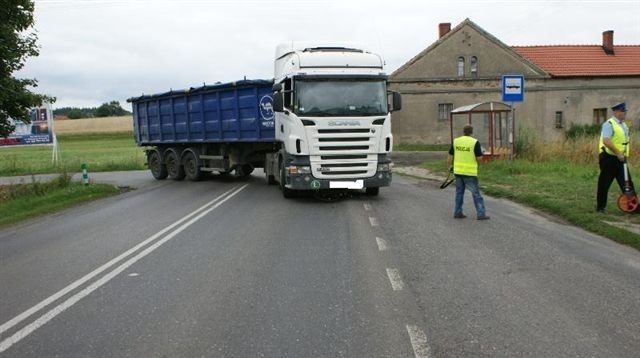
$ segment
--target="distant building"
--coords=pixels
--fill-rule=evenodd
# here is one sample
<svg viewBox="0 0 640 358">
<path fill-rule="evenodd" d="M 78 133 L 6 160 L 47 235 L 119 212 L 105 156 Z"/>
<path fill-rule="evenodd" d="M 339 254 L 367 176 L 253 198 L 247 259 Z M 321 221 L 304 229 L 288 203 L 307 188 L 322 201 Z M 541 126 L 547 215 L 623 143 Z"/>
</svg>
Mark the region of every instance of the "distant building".
<svg viewBox="0 0 640 358">
<path fill-rule="evenodd" d="M 455 108 L 480 102 L 501 100 L 501 76 L 507 74 L 520 74 L 525 76 L 525 101 L 515 105 L 517 128 L 526 127 L 545 139 L 559 138 L 572 123 L 579 124 L 601 123 L 611 116 L 610 106 L 625 101 L 629 110 L 627 117 L 637 126 L 640 115 L 640 45 L 613 45 L 613 31 L 603 32 L 602 45 L 573 45 L 507 46 L 467 18 L 452 30 L 450 24 L 439 24 L 439 39 L 433 44 L 403 65 L 390 76 L 390 88 L 403 93 L 403 109 L 394 115 L 393 128 L 395 143 L 448 143 L 450 138 L 448 120 L 450 111 Z"/>
</svg>

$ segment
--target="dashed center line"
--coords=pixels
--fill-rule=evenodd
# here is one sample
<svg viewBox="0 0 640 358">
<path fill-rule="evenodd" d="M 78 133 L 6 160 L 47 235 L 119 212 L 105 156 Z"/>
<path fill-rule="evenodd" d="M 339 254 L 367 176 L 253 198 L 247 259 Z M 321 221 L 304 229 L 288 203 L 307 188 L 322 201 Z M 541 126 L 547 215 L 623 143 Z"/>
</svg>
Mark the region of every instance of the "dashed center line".
<svg viewBox="0 0 640 358">
<path fill-rule="evenodd" d="M 406 327 L 409 335 L 414 352 L 416 358 L 426 358 L 430 357 L 430 348 L 428 345 L 427 338 L 424 332 L 418 327 L 414 325 L 407 325 Z"/>
<path fill-rule="evenodd" d="M 363 203 L 364 209 L 366 211 L 371 211 L 371 205 L 367 203 Z"/>
<path fill-rule="evenodd" d="M 376 227 L 378 226 L 378 222 L 377 219 L 373 217 L 369 217 L 369 220 L 372 227 Z"/>
<path fill-rule="evenodd" d="M 379 237 L 376 237 L 376 241 L 379 249 L 379 251 L 384 251 L 388 249 L 388 246 L 385 240 Z"/>
<path fill-rule="evenodd" d="M 396 269 L 387 268 L 386 271 L 388 275 L 391 285 L 394 291 L 399 291 L 403 289 L 404 287 L 404 283 L 401 278 L 401 276 L 398 270 Z"/>
</svg>

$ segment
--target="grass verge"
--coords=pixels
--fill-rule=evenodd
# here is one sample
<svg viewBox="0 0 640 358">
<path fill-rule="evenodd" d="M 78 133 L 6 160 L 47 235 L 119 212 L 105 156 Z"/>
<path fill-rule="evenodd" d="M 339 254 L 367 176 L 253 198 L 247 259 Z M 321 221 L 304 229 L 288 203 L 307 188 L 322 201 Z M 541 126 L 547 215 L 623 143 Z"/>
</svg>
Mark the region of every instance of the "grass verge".
<svg viewBox="0 0 640 358">
<path fill-rule="evenodd" d="M 607 214 L 595 214 L 595 199 L 597 180 L 599 173 L 597 165 L 551 160 L 540 162 L 521 159 L 512 161 L 498 160 L 480 166 L 479 179 L 483 192 L 491 196 L 509 199 L 557 216 L 574 225 L 640 250 L 640 235 L 606 223 L 615 222 L 634 225 L 640 225 L 640 215 L 622 213 L 616 206 L 619 190 L 614 181 L 609 194 L 608 209 Z M 446 160 L 424 162 L 421 167 L 445 175 L 447 170 Z"/>
<path fill-rule="evenodd" d="M 44 183 L 36 181 L 26 184 L 16 184 L 4 186 L 0 186 L 0 227 L 12 224 L 30 218 L 44 214 L 55 212 L 81 203 L 120 193 L 119 189 L 111 185 L 101 184 L 94 184 L 86 186 L 78 182 L 72 182 L 69 175 L 64 174 L 50 182 Z"/>
<path fill-rule="evenodd" d="M 48 173 L 79 172 L 82 163 L 86 163 L 90 172 L 146 169 L 144 165 L 146 159 L 143 149 L 136 145 L 132 133 L 118 133 L 70 135 L 62 135 L 58 136 L 60 155 L 60 162 L 56 165 L 52 164 L 52 147 L 48 146 L 0 148 L 0 176 L 10 176 Z"/>
<path fill-rule="evenodd" d="M 394 145 L 393 150 L 396 151 L 448 151 L 450 147 L 450 144 L 422 144 L 416 143 L 414 144 L 402 144 Z"/>
</svg>

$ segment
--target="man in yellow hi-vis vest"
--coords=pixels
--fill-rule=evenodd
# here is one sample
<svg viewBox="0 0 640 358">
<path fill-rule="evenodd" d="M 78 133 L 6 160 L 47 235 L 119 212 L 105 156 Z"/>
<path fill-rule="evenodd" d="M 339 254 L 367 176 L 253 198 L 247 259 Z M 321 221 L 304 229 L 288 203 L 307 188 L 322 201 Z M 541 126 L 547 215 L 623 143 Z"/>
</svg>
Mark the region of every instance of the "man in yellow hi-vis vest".
<svg viewBox="0 0 640 358">
<path fill-rule="evenodd" d="M 455 175 L 456 188 L 454 218 L 466 218 L 462 210 L 465 189 L 469 189 L 472 194 L 478 220 L 486 220 L 490 218 L 486 214 L 483 197 L 481 196 L 478 185 L 478 158 L 482 157 L 483 153 L 479 141 L 471 136 L 474 128 L 470 125 L 465 125 L 463 129 L 463 136 L 455 138 L 449 152 L 448 162 L 450 167 L 453 162 L 451 169 Z"/>
<path fill-rule="evenodd" d="M 597 204 L 596 208 L 597 212 L 604 213 L 607 203 L 607 198 L 609 189 L 614 178 L 616 179 L 621 191 L 624 191 L 624 163 L 629 154 L 629 130 L 624 121 L 627 111 L 625 102 L 612 106 L 613 116 L 603 123 L 598 147 L 599 153 L 599 160 L 600 174 L 598 179 L 597 200 Z M 629 175 L 629 181 L 633 190 L 633 183 Z"/>
</svg>

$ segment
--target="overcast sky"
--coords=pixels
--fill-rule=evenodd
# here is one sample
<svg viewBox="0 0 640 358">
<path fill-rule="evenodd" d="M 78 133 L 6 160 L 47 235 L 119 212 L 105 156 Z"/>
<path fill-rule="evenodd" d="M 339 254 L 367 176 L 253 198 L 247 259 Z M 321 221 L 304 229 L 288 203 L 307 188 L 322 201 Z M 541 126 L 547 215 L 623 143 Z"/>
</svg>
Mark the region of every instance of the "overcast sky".
<svg viewBox="0 0 640 358">
<path fill-rule="evenodd" d="M 275 47 L 278 43 L 294 40 L 344 40 L 366 44 L 371 50 L 381 53 L 386 60 L 389 74 L 438 39 L 438 23 L 451 22 L 453 28 L 467 17 L 508 45 L 583 44 L 600 44 L 603 30 L 614 30 L 614 44 L 640 44 L 640 0 L 614 1 L 480 1 L 326 0 L 322 1 L 254 0 L 36 0 L 35 27 L 39 36 L 40 56 L 29 60 L 19 76 L 39 79 L 38 91 L 59 98 L 54 107 L 75 106 L 96 106 L 111 100 L 119 100 L 125 108 L 131 109 L 125 98 L 221 81 L 226 82 L 244 78 L 272 78 Z"/>
</svg>

